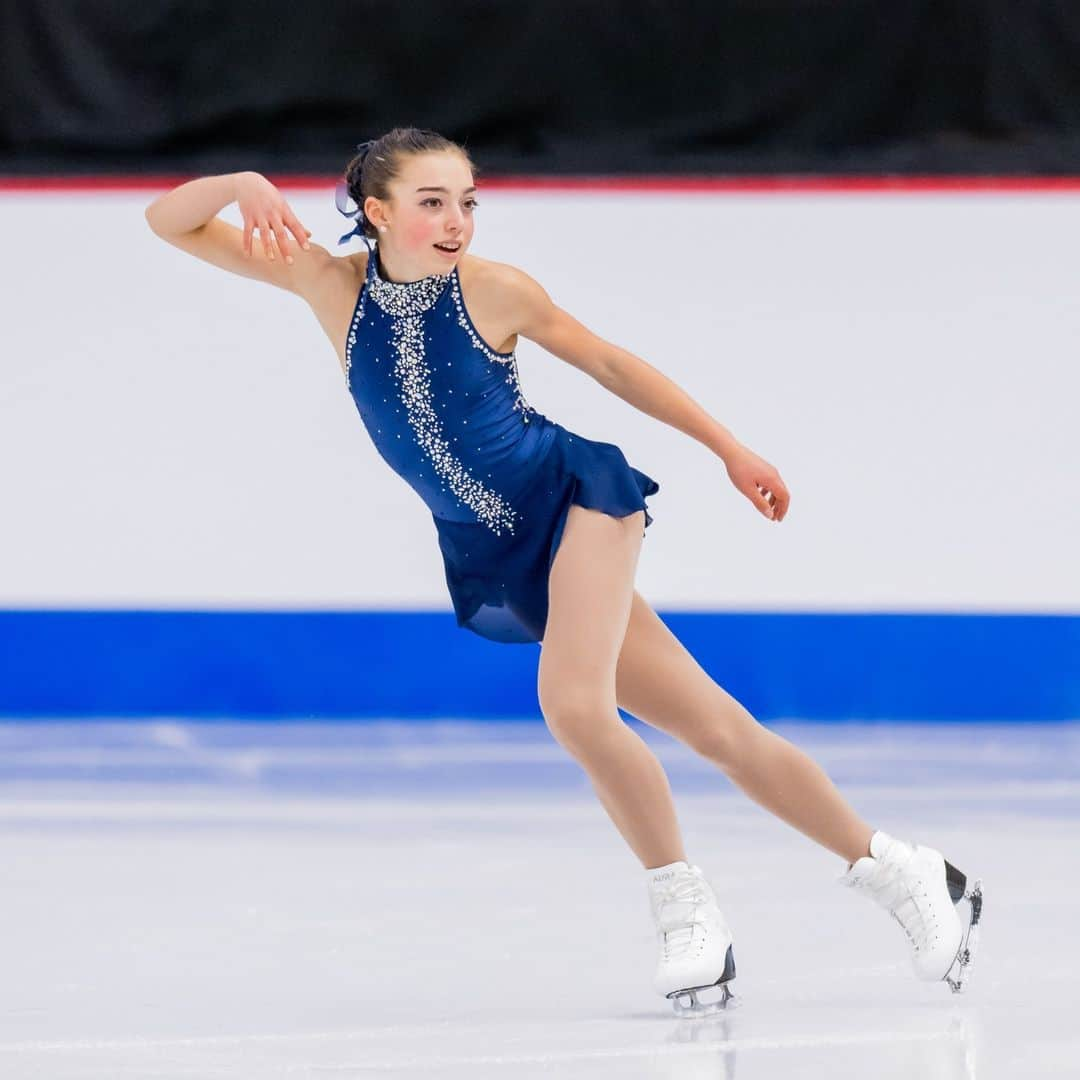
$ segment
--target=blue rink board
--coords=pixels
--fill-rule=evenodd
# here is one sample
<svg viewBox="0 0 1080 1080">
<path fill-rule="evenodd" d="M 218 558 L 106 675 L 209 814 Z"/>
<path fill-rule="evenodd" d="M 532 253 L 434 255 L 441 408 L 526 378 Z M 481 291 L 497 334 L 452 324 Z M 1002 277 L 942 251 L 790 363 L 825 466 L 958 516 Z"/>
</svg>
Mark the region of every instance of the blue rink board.
<svg viewBox="0 0 1080 1080">
<path fill-rule="evenodd" d="M 499 645 L 457 628 L 450 612 L 84 611 L 0 611 L 0 716 L 28 718 L 177 716 L 210 719 L 486 718 L 534 720 L 540 717 L 536 696 L 537 644 Z M 708 673 L 760 719 L 850 720 L 1053 721 L 1080 718 L 1080 616 L 1051 614 L 662 612 L 663 620 Z"/>
</svg>

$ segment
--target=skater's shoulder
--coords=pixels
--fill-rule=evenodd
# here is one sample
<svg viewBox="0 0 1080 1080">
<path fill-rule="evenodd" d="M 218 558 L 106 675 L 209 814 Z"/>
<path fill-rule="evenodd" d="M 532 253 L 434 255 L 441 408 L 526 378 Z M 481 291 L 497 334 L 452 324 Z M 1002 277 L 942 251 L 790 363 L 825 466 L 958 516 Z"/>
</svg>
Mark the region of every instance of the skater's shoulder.
<svg viewBox="0 0 1080 1080">
<path fill-rule="evenodd" d="M 528 275 L 511 264 L 486 258 L 468 253 L 463 256 L 457 265 L 456 269 L 463 288 L 470 288 L 496 291 L 504 294 L 509 290 L 519 288 Z"/>
<path fill-rule="evenodd" d="M 486 307 L 523 322 L 545 310 L 551 303 L 550 298 L 539 282 L 526 272 L 513 264 L 466 254 L 457 266 L 462 291 Z"/>
</svg>

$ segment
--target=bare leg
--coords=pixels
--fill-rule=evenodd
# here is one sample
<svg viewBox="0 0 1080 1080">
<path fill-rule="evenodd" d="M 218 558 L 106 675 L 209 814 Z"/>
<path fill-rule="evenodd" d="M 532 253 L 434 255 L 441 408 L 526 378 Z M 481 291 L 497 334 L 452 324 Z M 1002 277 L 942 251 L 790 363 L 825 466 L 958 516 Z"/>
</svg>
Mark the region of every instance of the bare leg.
<svg viewBox="0 0 1080 1080">
<path fill-rule="evenodd" d="M 628 624 L 618 662 L 616 687 L 618 704 L 629 713 L 683 741 L 719 767 L 744 792 L 769 811 L 830 850 L 852 862 L 869 853 L 869 841 L 874 829 L 858 816 L 825 773 L 807 754 L 761 724 L 735 699 L 719 686 L 701 667 L 635 589 Z"/>
<path fill-rule="evenodd" d="M 620 519 L 576 505 L 571 505 L 549 579 L 549 610 L 538 670 L 538 690 L 541 710 L 554 737 L 582 766 L 607 813 L 646 869 L 686 858 L 668 780 L 660 762 L 648 746 L 619 716 L 615 693 L 617 660 L 626 629 L 645 516 L 641 510 Z"/>
</svg>

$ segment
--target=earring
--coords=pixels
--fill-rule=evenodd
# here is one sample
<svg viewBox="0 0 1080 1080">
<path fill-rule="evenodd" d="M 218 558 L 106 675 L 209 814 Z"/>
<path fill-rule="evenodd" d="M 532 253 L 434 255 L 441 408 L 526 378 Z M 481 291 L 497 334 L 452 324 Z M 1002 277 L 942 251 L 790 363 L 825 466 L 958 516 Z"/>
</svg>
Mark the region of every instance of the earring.
<svg viewBox="0 0 1080 1080">
<path fill-rule="evenodd" d="M 379 231 L 381 232 L 385 232 L 387 231 L 387 227 L 385 226 L 379 226 Z"/>
</svg>

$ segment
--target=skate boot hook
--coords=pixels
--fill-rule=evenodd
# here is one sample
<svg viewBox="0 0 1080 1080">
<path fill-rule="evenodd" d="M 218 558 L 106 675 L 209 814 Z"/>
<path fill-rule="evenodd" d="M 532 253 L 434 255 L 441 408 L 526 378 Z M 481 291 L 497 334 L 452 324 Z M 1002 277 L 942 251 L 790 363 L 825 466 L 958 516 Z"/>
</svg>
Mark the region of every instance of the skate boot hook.
<svg viewBox="0 0 1080 1080">
<path fill-rule="evenodd" d="M 730 930 L 718 906 L 715 894 L 700 868 L 682 860 L 647 870 L 650 900 L 660 953 L 653 981 L 656 991 L 671 1001 L 678 1017 L 700 1017 L 723 1011 L 736 1003 L 729 987 L 736 974 Z M 719 989 L 719 1000 L 702 1002 L 698 997 L 699 991 Z"/>
<path fill-rule="evenodd" d="M 888 912 L 904 931 L 910 944 L 913 970 L 918 978 L 928 981 L 945 981 L 955 994 L 961 992 L 967 983 L 977 945 L 982 905 L 982 880 L 971 881 L 934 849 L 897 840 L 878 830 L 870 840 L 870 855 L 857 859 L 837 881 L 866 895 Z"/>
</svg>

